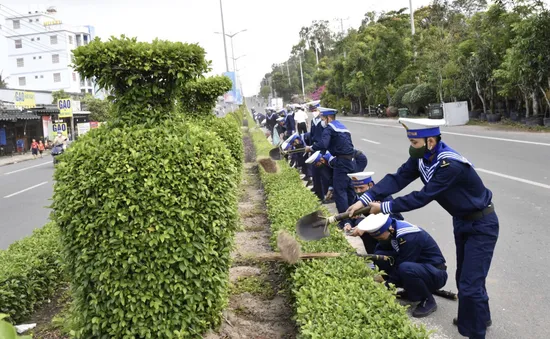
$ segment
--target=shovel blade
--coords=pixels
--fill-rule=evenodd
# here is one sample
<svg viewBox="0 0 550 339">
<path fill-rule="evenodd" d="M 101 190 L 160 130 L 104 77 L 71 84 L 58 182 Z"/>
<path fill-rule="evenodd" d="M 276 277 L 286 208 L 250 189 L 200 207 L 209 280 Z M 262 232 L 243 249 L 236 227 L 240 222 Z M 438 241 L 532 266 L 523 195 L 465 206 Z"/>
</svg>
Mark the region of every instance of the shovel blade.
<svg viewBox="0 0 550 339">
<path fill-rule="evenodd" d="M 328 227 L 326 227 L 326 218 L 324 218 L 321 211 L 317 211 L 303 217 L 297 222 L 296 229 L 297 233 L 300 238 L 304 240 L 311 241 L 319 240 L 326 237 L 330 236 L 330 233 Z"/>
<path fill-rule="evenodd" d="M 280 160 L 282 159 L 280 149 L 281 148 L 277 147 L 270 150 L 269 155 L 272 160 Z"/>
</svg>

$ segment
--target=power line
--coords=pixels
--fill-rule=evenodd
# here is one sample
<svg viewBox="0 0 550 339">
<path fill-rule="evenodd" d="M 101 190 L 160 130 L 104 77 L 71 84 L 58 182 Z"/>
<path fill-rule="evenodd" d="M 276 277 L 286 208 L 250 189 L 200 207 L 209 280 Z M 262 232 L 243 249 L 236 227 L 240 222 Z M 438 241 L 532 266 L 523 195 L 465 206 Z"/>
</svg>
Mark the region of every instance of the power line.
<svg viewBox="0 0 550 339">
<path fill-rule="evenodd" d="M 56 49 L 52 49 L 52 48 L 34 41 L 30 40 L 30 37 L 18 36 L 16 37 L 5 37 L 8 39 L 15 42 L 17 40 L 25 41 L 27 44 L 36 49 L 40 52 L 49 53 L 54 53 Z M 3 29 L 17 33 L 17 32 L 10 29 L 6 27 L 3 27 Z M 13 34 L 14 33 L 8 32 L 9 33 Z"/>
</svg>

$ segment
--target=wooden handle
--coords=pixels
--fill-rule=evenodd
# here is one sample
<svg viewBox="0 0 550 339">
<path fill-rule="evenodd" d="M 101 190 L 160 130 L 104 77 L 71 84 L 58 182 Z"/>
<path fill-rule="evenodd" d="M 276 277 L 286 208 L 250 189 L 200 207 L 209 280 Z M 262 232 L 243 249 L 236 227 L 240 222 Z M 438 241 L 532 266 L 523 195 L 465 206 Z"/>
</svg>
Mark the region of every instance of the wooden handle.
<svg viewBox="0 0 550 339">
<path fill-rule="evenodd" d="M 353 216 L 356 216 L 368 213 L 370 212 L 370 205 L 368 206 L 366 206 L 358 210 L 353 213 Z M 341 221 L 341 220 L 349 218 L 349 213 L 345 212 L 334 216 L 334 220 L 337 221 Z"/>
</svg>

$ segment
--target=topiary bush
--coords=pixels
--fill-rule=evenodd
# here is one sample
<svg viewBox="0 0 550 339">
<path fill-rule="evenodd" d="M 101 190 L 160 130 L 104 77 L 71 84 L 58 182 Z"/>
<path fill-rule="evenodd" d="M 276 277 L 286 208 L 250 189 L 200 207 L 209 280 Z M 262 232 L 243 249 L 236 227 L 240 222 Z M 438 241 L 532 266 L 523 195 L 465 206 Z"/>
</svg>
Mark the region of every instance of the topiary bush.
<svg viewBox="0 0 550 339">
<path fill-rule="evenodd" d="M 26 320 L 41 303 L 51 297 L 60 283 L 64 281 L 60 262 L 61 250 L 61 244 L 59 240 L 59 229 L 54 223 L 50 222 L 43 227 L 34 231 L 32 235 L 10 245 L 7 250 L 0 251 L 0 313 L 4 313 L 10 316 L 9 321 L 18 322 Z"/>
<path fill-rule="evenodd" d="M 416 327 L 408 318 L 405 308 L 398 303 L 393 293 L 382 284 L 376 283 L 372 278 L 379 272 L 369 268 L 365 260 L 352 254 L 355 250 L 349 244 L 342 233 L 338 231 L 335 225 L 330 225 L 331 236 L 318 241 L 301 242 L 303 252 L 338 252 L 351 254 L 329 259 L 303 261 L 288 269 L 294 307 L 296 312 L 295 319 L 300 331 L 300 338 L 329 338 L 338 339 L 361 338 L 428 338 L 429 334 L 424 326 Z M 303 186 L 298 172 L 289 167 L 285 160 L 277 163 L 283 170 L 273 175 L 260 169 L 261 178 L 266 195 L 266 203 L 272 230 L 271 245 L 275 248 L 276 235 L 280 229 L 295 235 L 295 226 L 298 219 L 318 208 L 318 203 L 313 194 Z M 271 147 L 260 130 L 254 130 L 252 135 L 258 156 L 266 156 Z M 288 205 L 288 201 L 300 201 L 300 203 Z"/>
<path fill-rule="evenodd" d="M 228 300 L 228 274 L 232 244 L 237 224 L 237 180 L 240 171 L 233 157 L 239 150 L 229 150 L 227 145 L 234 145 L 237 134 L 232 130 L 221 133 L 209 131 L 203 124 L 184 119 L 173 105 L 187 80 L 193 81 L 207 68 L 203 49 L 195 45 L 157 41 L 150 44 L 124 38 L 104 42 L 96 40 L 87 46 L 79 47 L 75 53 L 76 69 L 87 77 L 95 77 L 102 86 L 110 87 L 115 95 L 113 119 L 104 127 L 91 131 L 83 136 L 68 149 L 56 169 L 52 217 L 60 227 L 66 266 L 71 281 L 73 298 L 71 317 L 75 338 L 183 338 L 200 337 L 203 331 L 220 323 L 221 313 Z"/>
<path fill-rule="evenodd" d="M 215 77 L 203 78 L 186 83 L 182 91 L 180 98 L 180 106 L 182 111 L 188 114 L 211 115 L 212 111 L 216 104 L 218 97 L 229 91 L 232 87 L 232 82 L 227 76 L 216 76 Z"/>
</svg>

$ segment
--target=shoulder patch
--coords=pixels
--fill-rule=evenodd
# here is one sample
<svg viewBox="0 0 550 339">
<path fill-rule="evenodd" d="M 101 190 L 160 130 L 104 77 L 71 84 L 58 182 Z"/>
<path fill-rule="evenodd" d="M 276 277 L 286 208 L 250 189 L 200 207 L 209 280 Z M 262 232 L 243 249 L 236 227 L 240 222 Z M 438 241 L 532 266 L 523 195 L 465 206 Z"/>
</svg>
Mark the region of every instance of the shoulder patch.
<svg viewBox="0 0 550 339">
<path fill-rule="evenodd" d="M 399 245 L 404 245 L 402 244 L 406 243 L 406 240 L 402 238 L 397 239 L 399 240 Z"/>
<path fill-rule="evenodd" d="M 450 164 L 450 162 L 444 159 L 441 162 L 441 163 L 440 167 L 443 168 L 448 167 Z"/>
</svg>

